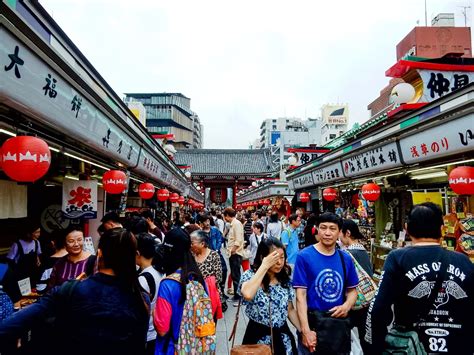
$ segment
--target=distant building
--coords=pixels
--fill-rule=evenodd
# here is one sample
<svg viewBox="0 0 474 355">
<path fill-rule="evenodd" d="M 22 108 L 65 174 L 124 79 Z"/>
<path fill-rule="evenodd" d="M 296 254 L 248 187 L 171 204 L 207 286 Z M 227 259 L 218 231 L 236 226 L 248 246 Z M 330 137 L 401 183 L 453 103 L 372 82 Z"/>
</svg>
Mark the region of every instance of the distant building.
<svg viewBox="0 0 474 355">
<path fill-rule="evenodd" d="M 146 109 L 144 105 L 139 101 L 128 101 L 126 104 L 130 110 L 141 124 L 145 127 L 146 127 Z"/>
<path fill-rule="evenodd" d="M 312 147 L 317 148 L 321 143 L 321 129 L 322 123 L 320 119 L 311 119 L 303 120 L 299 118 L 290 118 L 285 117 L 274 119 L 267 119 L 263 121 L 260 127 L 260 139 L 254 142 L 251 146 L 252 149 L 257 149 L 270 148 L 272 161 L 275 166 L 279 166 L 281 171 L 289 167 L 288 158 L 295 154 L 288 151 L 288 149 L 296 147 Z"/>
<path fill-rule="evenodd" d="M 197 115 L 190 109 L 190 99 L 179 93 L 126 93 L 125 103 L 140 101 L 146 109 L 146 127 L 150 133 L 163 135 L 170 134 L 174 136 L 173 143 L 176 148 L 202 148 L 202 126 Z"/>
<path fill-rule="evenodd" d="M 348 126 L 349 114 L 349 109 L 347 104 L 337 104 L 335 105 L 331 104 L 327 104 L 322 107 L 322 117 L 321 136 L 321 140 L 320 145 L 325 145 L 330 141 L 338 137 L 347 131 Z"/>
<path fill-rule="evenodd" d="M 397 60 L 414 56 L 425 58 L 439 58 L 447 56 L 472 58 L 471 27 L 455 27 L 454 14 L 441 13 L 432 19 L 432 27 L 415 27 L 396 45 Z M 371 118 L 381 115 L 393 108 L 389 100 L 392 89 L 395 85 L 404 81 L 401 79 L 391 79 L 389 83 L 381 92 L 379 96 L 367 106 L 371 113 Z"/>
</svg>

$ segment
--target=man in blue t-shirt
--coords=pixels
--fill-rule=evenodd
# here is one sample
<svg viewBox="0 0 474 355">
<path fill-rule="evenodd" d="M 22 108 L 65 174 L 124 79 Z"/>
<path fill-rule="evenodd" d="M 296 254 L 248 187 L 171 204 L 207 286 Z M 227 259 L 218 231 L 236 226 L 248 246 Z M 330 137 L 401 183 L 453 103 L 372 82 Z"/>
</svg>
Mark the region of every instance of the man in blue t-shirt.
<svg viewBox="0 0 474 355">
<path fill-rule="evenodd" d="M 317 334 L 322 328 L 316 329 L 315 314 L 321 315 L 322 312 L 328 312 L 332 318 L 347 318 L 349 313 L 357 298 L 356 287 L 358 283 L 358 277 L 351 257 L 346 253 L 336 249 L 336 244 L 342 225 L 342 219 L 333 213 L 326 212 L 320 215 L 317 224 L 319 242 L 304 249 L 297 255 L 293 280 L 293 286 L 296 290 L 297 302 L 297 310 L 301 328 L 301 336 L 299 340 L 299 353 L 304 354 L 312 353 L 321 354 L 331 354 L 318 348 L 318 343 L 322 345 L 325 340 Z M 346 338 L 331 339 L 341 345 L 340 349 L 332 353 L 345 354 L 350 354 L 350 330 Z"/>
<path fill-rule="evenodd" d="M 289 226 L 288 228 L 282 231 L 281 236 L 281 243 L 285 246 L 287 257 L 287 261 L 290 265 L 293 271 L 294 269 L 294 264 L 295 264 L 298 251 L 299 251 L 298 244 L 299 243 L 297 230 L 301 222 L 301 218 L 296 214 L 290 215 L 288 220 Z"/>
</svg>

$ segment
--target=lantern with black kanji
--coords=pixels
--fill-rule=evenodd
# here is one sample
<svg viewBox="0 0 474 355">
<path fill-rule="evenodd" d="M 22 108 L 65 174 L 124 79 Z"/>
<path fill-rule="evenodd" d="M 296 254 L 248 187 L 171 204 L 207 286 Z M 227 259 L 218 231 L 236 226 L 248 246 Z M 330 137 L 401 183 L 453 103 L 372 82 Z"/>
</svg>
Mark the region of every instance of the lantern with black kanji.
<svg viewBox="0 0 474 355">
<path fill-rule="evenodd" d="M 185 201 L 185 200 L 184 196 L 179 196 L 178 200 L 177 201 L 178 204 L 180 205 L 184 205 Z"/>
<path fill-rule="evenodd" d="M 173 194 L 170 194 L 169 199 L 171 203 L 175 203 L 177 202 L 179 198 L 179 194 L 175 193 L 171 193 Z"/>
<path fill-rule="evenodd" d="M 335 200 L 338 194 L 336 189 L 332 188 L 325 188 L 322 193 L 323 199 L 330 202 Z"/>
<path fill-rule="evenodd" d="M 211 202 L 219 204 L 225 203 L 227 199 L 227 188 L 211 188 L 210 191 L 210 198 Z"/>
<path fill-rule="evenodd" d="M 127 185 L 127 177 L 124 171 L 117 170 L 110 170 L 105 172 L 102 179 L 103 187 L 106 192 L 110 194 L 121 194 L 126 189 Z"/>
<path fill-rule="evenodd" d="M 157 197 L 158 201 L 162 202 L 167 201 L 170 195 L 169 191 L 166 189 L 161 189 L 157 191 Z"/>
<path fill-rule="evenodd" d="M 474 167 L 468 166 L 462 166 L 454 169 L 450 172 L 448 180 L 451 188 L 456 194 L 461 195 L 474 195 Z"/>
<path fill-rule="evenodd" d="M 7 139 L 4 143 L 1 150 L 2 158 L 2 168 L 6 175 L 13 180 L 20 182 L 32 182 L 36 181 L 45 175 L 50 167 L 51 157 L 51 153 L 46 142 L 38 138 L 30 136 L 18 136 Z"/>
<path fill-rule="evenodd" d="M 310 196 L 309 193 L 305 192 L 301 192 L 299 198 L 300 196 L 300 201 L 304 203 L 308 202 L 310 200 Z"/>
<path fill-rule="evenodd" d="M 138 190 L 139 196 L 143 199 L 148 199 L 152 198 L 155 192 L 155 187 L 150 183 L 143 183 L 139 185 Z"/>
<path fill-rule="evenodd" d="M 381 191 L 380 187 L 377 184 L 373 183 L 370 183 L 363 185 L 361 189 L 361 193 L 363 198 L 368 201 L 375 201 L 379 198 Z"/>
</svg>

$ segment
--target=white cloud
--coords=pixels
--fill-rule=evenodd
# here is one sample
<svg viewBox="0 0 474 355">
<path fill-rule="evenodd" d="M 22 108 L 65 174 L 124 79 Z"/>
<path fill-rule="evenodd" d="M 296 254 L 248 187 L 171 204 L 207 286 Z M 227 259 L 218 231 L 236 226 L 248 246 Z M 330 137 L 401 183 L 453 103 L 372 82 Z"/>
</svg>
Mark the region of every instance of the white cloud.
<svg viewBox="0 0 474 355">
<path fill-rule="evenodd" d="M 236 2 L 209 0 L 146 1 L 106 0 L 41 0 L 42 4 L 52 15 L 66 33 L 120 96 L 124 92 L 180 92 L 191 98 L 191 108 L 199 114 L 204 127 L 206 148 L 244 148 L 258 136 L 262 119 L 285 116 L 296 117 L 318 117 L 321 105 L 330 102 L 347 102 L 350 106 L 350 123 L 366 121 L 368 117 L 366 108 L 388 81 L 383 73 L 396 61 L 395 46 L 417 23 L 424 24 L 424 0 L 401 0 L 394 2 L 371 0 L 352 1 L 346 0 L 334 1 L 298 0 L 292 1 L 243 0 Z M 460 5 L 473 5 L 461 0 L 428 0 L 428 21 L 439 12 L 455 12 L 457 24 L 463 25 Z"/>
</svg>

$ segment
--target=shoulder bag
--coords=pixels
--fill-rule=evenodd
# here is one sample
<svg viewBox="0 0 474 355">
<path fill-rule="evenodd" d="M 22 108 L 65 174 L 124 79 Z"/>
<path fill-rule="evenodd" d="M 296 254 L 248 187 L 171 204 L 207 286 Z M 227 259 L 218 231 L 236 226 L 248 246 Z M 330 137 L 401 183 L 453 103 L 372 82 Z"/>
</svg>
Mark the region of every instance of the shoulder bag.
<svg viewBox="0 0 474 355">
<path fill-rule="evenodd" d="M 357 294 L 357 298 L 356 302 L 352 308 L 354 310 L 359 310 L 368 307 L 370 303 L 374 297 L 377 289 L 377 285 L 373 280 L 357 261 L 353 255 L 349 251 L 348 253 L 352 259 L 353 263 L 354 263 L 358 278 L 358 284 L 356 287 Z"/>
<path fill-rule="evenodd" d="M 239 300 L 235 321 L 232 330 L 229 340 L 230 341 L 232 340 L 230 355 L 250 355 L 248 354 L 257 355 L 270 355 L 274 354 L 273 337 L 273 329 L 271 319 L 272 319 L 271 306 L 271 301 L 269 293 L 269 306 L 270 324 L 270 328 L 271 340 L 272 344 L 271 347 L 265 344 L 250 344 L 234 346 L 235 339 L 236 335 L 237 326 L 239 318 L 241 303 L 242 299 Z"/>
<path fill-rule="evenodd" d="M 426 355 L 426 352 L 418 336 L 417 332 L 413 329 L 411 329 L 395 324 L 385 337 L 385 348 L 382 354 L 395 354 L 418 355 Z M 426 307 L 420 311 L 417 318 L 418 322 L 427 315 L 441 287 L 443 281 L 446 276 L 447 264 L 446 262 L 447 252 L 442 249 L 441 263 L 440 268 L 441 272 L 439 273 L 435 284 L 427 300 Z"/>
</svg>

